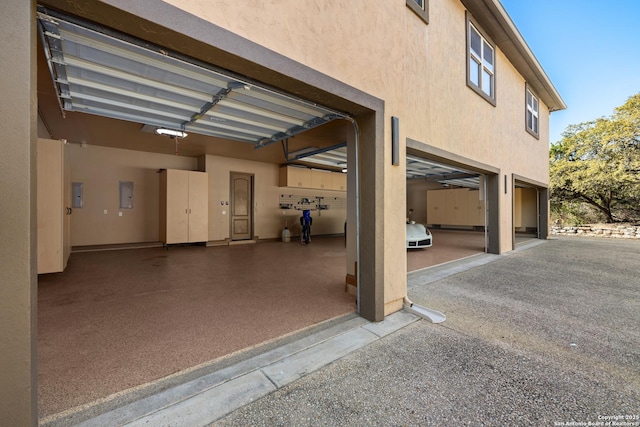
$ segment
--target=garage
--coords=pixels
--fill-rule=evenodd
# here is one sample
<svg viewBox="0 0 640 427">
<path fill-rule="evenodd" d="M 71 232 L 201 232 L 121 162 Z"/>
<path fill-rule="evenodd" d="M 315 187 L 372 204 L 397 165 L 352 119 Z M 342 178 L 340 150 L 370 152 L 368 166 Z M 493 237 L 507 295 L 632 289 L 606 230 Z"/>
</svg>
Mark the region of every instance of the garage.
<svg viewBox="0 0 640 427">
<path fill-rule="evenodd" d="M 345 224 L 358 221 L 353 206 L 355 165 L 347 153 L 355 142 L 353 120 L 346 114 L 302 99 L 241 76 L 78 18 L 40 7 L 39 22 L 40 35 L 38 81 L 40 144 L 57 151 L 61 162 L 66 212 L 61 240 L 72 252 L 65 270 L 64 249 L 59 259 L 65 272 L 43 271 L 39 278 L 39 319 L 40 417 L 48 423 L 66 411 L 83 410 L 92 405 L 108 405 L 130 392 L 162 387 L 162 382 L 226 357 L 237 357 L 260 346 L 273 346 L 281 339 L 355 314 L 359 310 L 356 292 L 348 293 L 345 283 L 350 277 L 357 283 L 357 239 L 352 228 L 347 240 Z M 178 205 L 188 216 L 186 235 L 169 233 L 170 209 Z M 310 209 L 313 219 L 311 244 L 298 244 L 301 211 Z M 180 190 L 170 192 L 173 171 L 189 173 Z M 199 208 L 208 212 L 204 238 L 196 212 Z M 204 191 L 196 191 L 198 174 L 205 174 Z M 310 161 L 311 157 L 325 155 L 324 164 Z M 285 227 L 292 241 L 283 243 Z M 341 152 L 340 159 L 331 158 L 331 152 Z M 187 206 L 178 198 L 187 194 Z"/>
</svg>

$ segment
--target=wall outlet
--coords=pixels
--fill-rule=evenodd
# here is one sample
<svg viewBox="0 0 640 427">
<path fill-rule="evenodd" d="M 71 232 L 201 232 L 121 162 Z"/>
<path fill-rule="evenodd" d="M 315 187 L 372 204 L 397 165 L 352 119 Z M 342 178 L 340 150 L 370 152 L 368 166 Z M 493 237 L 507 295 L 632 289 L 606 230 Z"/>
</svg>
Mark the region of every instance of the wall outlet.
<svg viewBox="0 0 640 427">
<path fill-rule="evenodd" d="M 105 216 L 108 212 L 107 209 L 105 209 L 104 212 Z"/>
<path fill-rule="evenodd" d="M 120 212 L 118 214 L 121 218 L 123 214 L 124 213 Z"/>
</svg>

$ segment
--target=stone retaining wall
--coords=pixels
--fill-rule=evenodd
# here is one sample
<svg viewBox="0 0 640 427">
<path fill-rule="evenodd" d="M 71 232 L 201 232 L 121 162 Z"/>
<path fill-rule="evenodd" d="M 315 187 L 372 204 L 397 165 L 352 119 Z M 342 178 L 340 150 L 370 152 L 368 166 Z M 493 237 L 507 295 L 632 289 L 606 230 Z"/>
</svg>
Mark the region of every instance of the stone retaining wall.
<svg viewBox="0 0 640 427">
<path fill-rule="evenodd" d="M 640 239 L 640 226 L 619 225 L 593 226 L 586 225 L 588 226 L 575 226 L 571 227 L 551 226 L 551 235 L 570 236 L 601 237 L 612 238 L 629 238 Z"/>
</svg>

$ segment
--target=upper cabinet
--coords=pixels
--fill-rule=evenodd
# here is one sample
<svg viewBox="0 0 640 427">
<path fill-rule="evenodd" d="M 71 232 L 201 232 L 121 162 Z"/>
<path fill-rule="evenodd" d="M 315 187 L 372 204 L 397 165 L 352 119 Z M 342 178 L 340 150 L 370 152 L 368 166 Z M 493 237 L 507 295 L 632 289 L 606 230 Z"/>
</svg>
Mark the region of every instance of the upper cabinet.
<svg viewBox="0 0 640 427">
<path fill-rule="evenodd" d="M 346 191 L 347 189 L 347 174 L 345 173 L 333 173 L 331 174 L 332 178 L 332 188 L 333 190 L 342 191 Z"/>
<path fill-rule="evenodd" d="M 311 169 L 306 168 L 294 167 L 290 166 L 280 167 L 280 187 L 287 187 L 312 188 L 312 184 Z"/>
<path fill-rule="evenodd" d="M 346 174 L 322 170 L 291 166 L 285 166 L 280 168 L 280 187 L 306 188 L 311 189 L 327 190 L 346 191 Z"/>
</svg>

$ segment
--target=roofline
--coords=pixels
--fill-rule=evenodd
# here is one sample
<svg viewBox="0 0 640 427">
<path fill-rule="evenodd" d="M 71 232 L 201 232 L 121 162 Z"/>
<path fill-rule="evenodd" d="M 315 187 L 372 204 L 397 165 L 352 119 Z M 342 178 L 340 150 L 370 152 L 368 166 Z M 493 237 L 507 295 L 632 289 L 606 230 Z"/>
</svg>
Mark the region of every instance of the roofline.
<svg viewBox="0 0 640 427">
<path fill-rule="evenodd" d="M 565 110 L 567 106 L 517 28 L 502 5 L 499 0 L 460 0 L 474 18 L 491 37 L 493 41 L 522 75 L 533 90 L 548 107 L 550 111 Z"/>
</svg>

